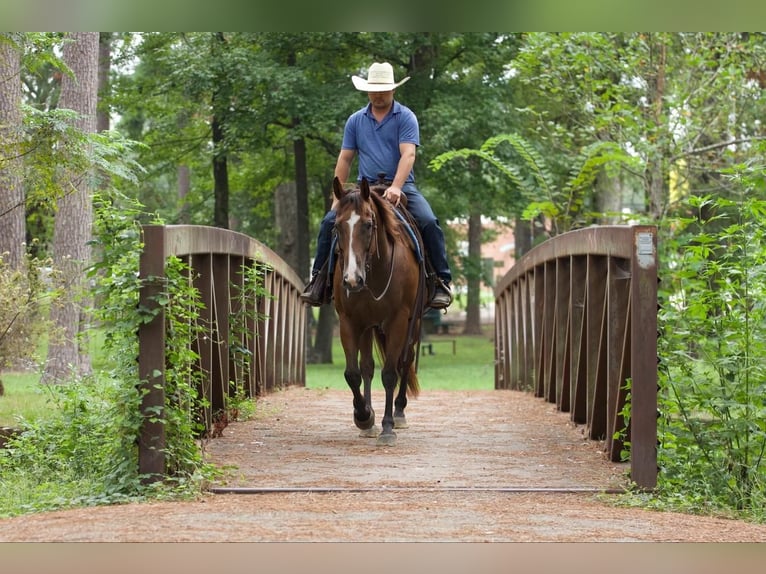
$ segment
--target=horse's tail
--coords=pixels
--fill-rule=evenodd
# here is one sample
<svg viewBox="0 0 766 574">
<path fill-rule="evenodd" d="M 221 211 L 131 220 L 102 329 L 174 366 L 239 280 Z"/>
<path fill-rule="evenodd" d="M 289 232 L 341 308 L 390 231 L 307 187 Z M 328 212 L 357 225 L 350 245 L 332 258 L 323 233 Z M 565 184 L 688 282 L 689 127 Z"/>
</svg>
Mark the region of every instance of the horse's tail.
<svg viewBox="0 0 766 574">
<path fill-rule="evenodd" d="M 409 365 L 409 375 L 407 381 L 409 394 L 414 398 L 418 396 L 420 391 L 419 383 L 417 374 L 414 363 L 414 362 Z"/>
</svg>

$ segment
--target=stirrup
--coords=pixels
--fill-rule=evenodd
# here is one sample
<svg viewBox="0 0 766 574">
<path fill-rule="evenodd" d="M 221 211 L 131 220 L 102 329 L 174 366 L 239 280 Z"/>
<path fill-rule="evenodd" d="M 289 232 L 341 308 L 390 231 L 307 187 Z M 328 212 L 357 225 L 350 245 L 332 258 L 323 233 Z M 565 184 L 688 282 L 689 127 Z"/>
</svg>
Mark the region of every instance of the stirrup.
<svg viewBox="0 0 766 574">
<path fill-rule="evenodd" d="M 435 309 L 443 309 L 448 307 L 452 303 L 453 297 L 450 289 L 445 283 L 438 279 L 434 292 L 434 294 L 428 306 Z"/>
</svg>

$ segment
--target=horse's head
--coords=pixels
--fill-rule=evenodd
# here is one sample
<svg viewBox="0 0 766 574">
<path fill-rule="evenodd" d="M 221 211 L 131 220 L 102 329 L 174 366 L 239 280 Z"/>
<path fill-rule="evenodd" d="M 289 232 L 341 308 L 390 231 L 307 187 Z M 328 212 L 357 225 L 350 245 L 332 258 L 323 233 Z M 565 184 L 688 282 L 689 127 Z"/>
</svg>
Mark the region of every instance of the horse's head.
<svg viewBox="0 0 766 574">
<path fill-rule="evenodd" d="M 369 257 L 375 241 L 377 228 L 376 207 L 371 199 L 369 183 L 363 178 L 359 190 L 344 190 L 337 176 L 333 183 L 334 194 L 338 200 L 336 211 L 335 230 L 341 268 L 343 275 L 342 280 L 344 288 L 351 292 L 358 292 L 366 286 Z"/>
</svg>

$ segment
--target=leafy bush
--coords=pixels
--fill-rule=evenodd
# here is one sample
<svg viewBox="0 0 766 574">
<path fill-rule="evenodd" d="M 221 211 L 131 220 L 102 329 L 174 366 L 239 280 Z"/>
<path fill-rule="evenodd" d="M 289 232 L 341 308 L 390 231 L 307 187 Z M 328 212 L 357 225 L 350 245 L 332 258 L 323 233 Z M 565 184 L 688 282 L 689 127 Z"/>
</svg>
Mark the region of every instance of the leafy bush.
<svg viewBox="0 0 766 574">
<path fill-rule="evenodd" d="M 0 375 L 4 369 L 21 366 L 22 362 L 31 358 L 36 350 L 39 338 L 45 328 L 45 323 L 41 308 L 45 296 L 42 278 L 47 263 L 29 257 L 22 269 L 13 269 L 4 261 L 3 254 L 0 254 L 0 315 Z M 0 377 L 0 397 L 3 393 L 2 379 Z"/>
<path fill-rule="evenodd" d="M 0 450 L 0 516 L 76 505 L 101 504 L 149 496 L 187 495 L 198 491 L 200 482 L 213 473 L 213 469 L 204 463 L 196 439 L 196 422 L 192 415 L 199 406 L 193 364 L 198 357 L 189 350 L 199 304 L 182 261 L 173 260 L 168 263 L 168 278 L 160 301 L 170 322 L 167 355 L 172 366 L 166 374 L 166 404 L 160 415 L 167 426 L 167 469 L 173 479 L 147 486 L 139 475 L 137 445 L 142 419 L 137 359 L 138 351 L 137 328 L 148 317 L 138 309 L 140 282 L 137 273 L 142 244 L 139 220 L 140 206 L 122 197 L 97 196 L 96 200 L 95 247 L 100 259 L 91 271 L 94 288 L 94 317 L 104 329 L 104 352 L 111 360 L 91 377 L 48 387 L 52 406 L 45 420 L 21 421 L 24 432 L 11 440 L 8 448 Z"/>
<path fill-rule="evenodd" d="M 62 507 L 101 504 L 128 500 L 140 491 L 136 473 L 123 454 L 124 411 L 128 410 L 123 401 L 126 394 L 118 381 L 91 379 L 50 386 L 50 416 L 34 421 L 24 421 L 24 433 L 11 440 L 7 448 L 0 452 L 0 516 L 5 516 Z M 134 395 L 132 402 L 135 408 L 136 399 Z"/>
<path fill-rule="evenodd" d="M 664 501 L 696 511 L 733 509 L 756 519 L 763 519 L 766 505 L 766 410 L 764 403 L 766 388 L 766 202 L 757 197 L 757 190 L 762 188 L 763 167 L 742 166 L 728 175 L 741 192 L 741 201 L 708 197 L 691 199 L 690 207 L 695 215 L 674 221 L 674 237 L 665 241 L 666 269 L 661 286 L 659 355 L 661 359 L 660 372 L 659 460 L 660 464 L 659 492 Z"/>
</svg>

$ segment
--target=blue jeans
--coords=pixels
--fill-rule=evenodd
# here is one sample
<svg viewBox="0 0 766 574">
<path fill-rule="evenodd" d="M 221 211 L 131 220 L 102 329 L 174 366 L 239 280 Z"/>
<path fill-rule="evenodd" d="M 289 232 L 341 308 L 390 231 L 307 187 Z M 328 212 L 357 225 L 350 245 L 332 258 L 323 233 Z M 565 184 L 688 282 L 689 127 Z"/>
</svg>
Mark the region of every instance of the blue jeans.
<svg viewBox="0 0 766 574">
<path fill-rule="evenodd" d="M 437 275 L 442 281 L 449 285 L 452 280 L 451 273 L 447 259 L 444 235 L 438 220 L 426 198 L 422 195 L 414 184 L 408 183 L 403 186 L 402 190 L 407 198 L 407 209 L 413 217 L 421 233 L 425 249 Z M 317 242 L 317 248 L 313 267 L 312 276 L 319 272 L 329 256 L 332 243 L 332 233 L 335 221 L 335 211 L 329 210 L 321 220 Z"/>
</svg>

